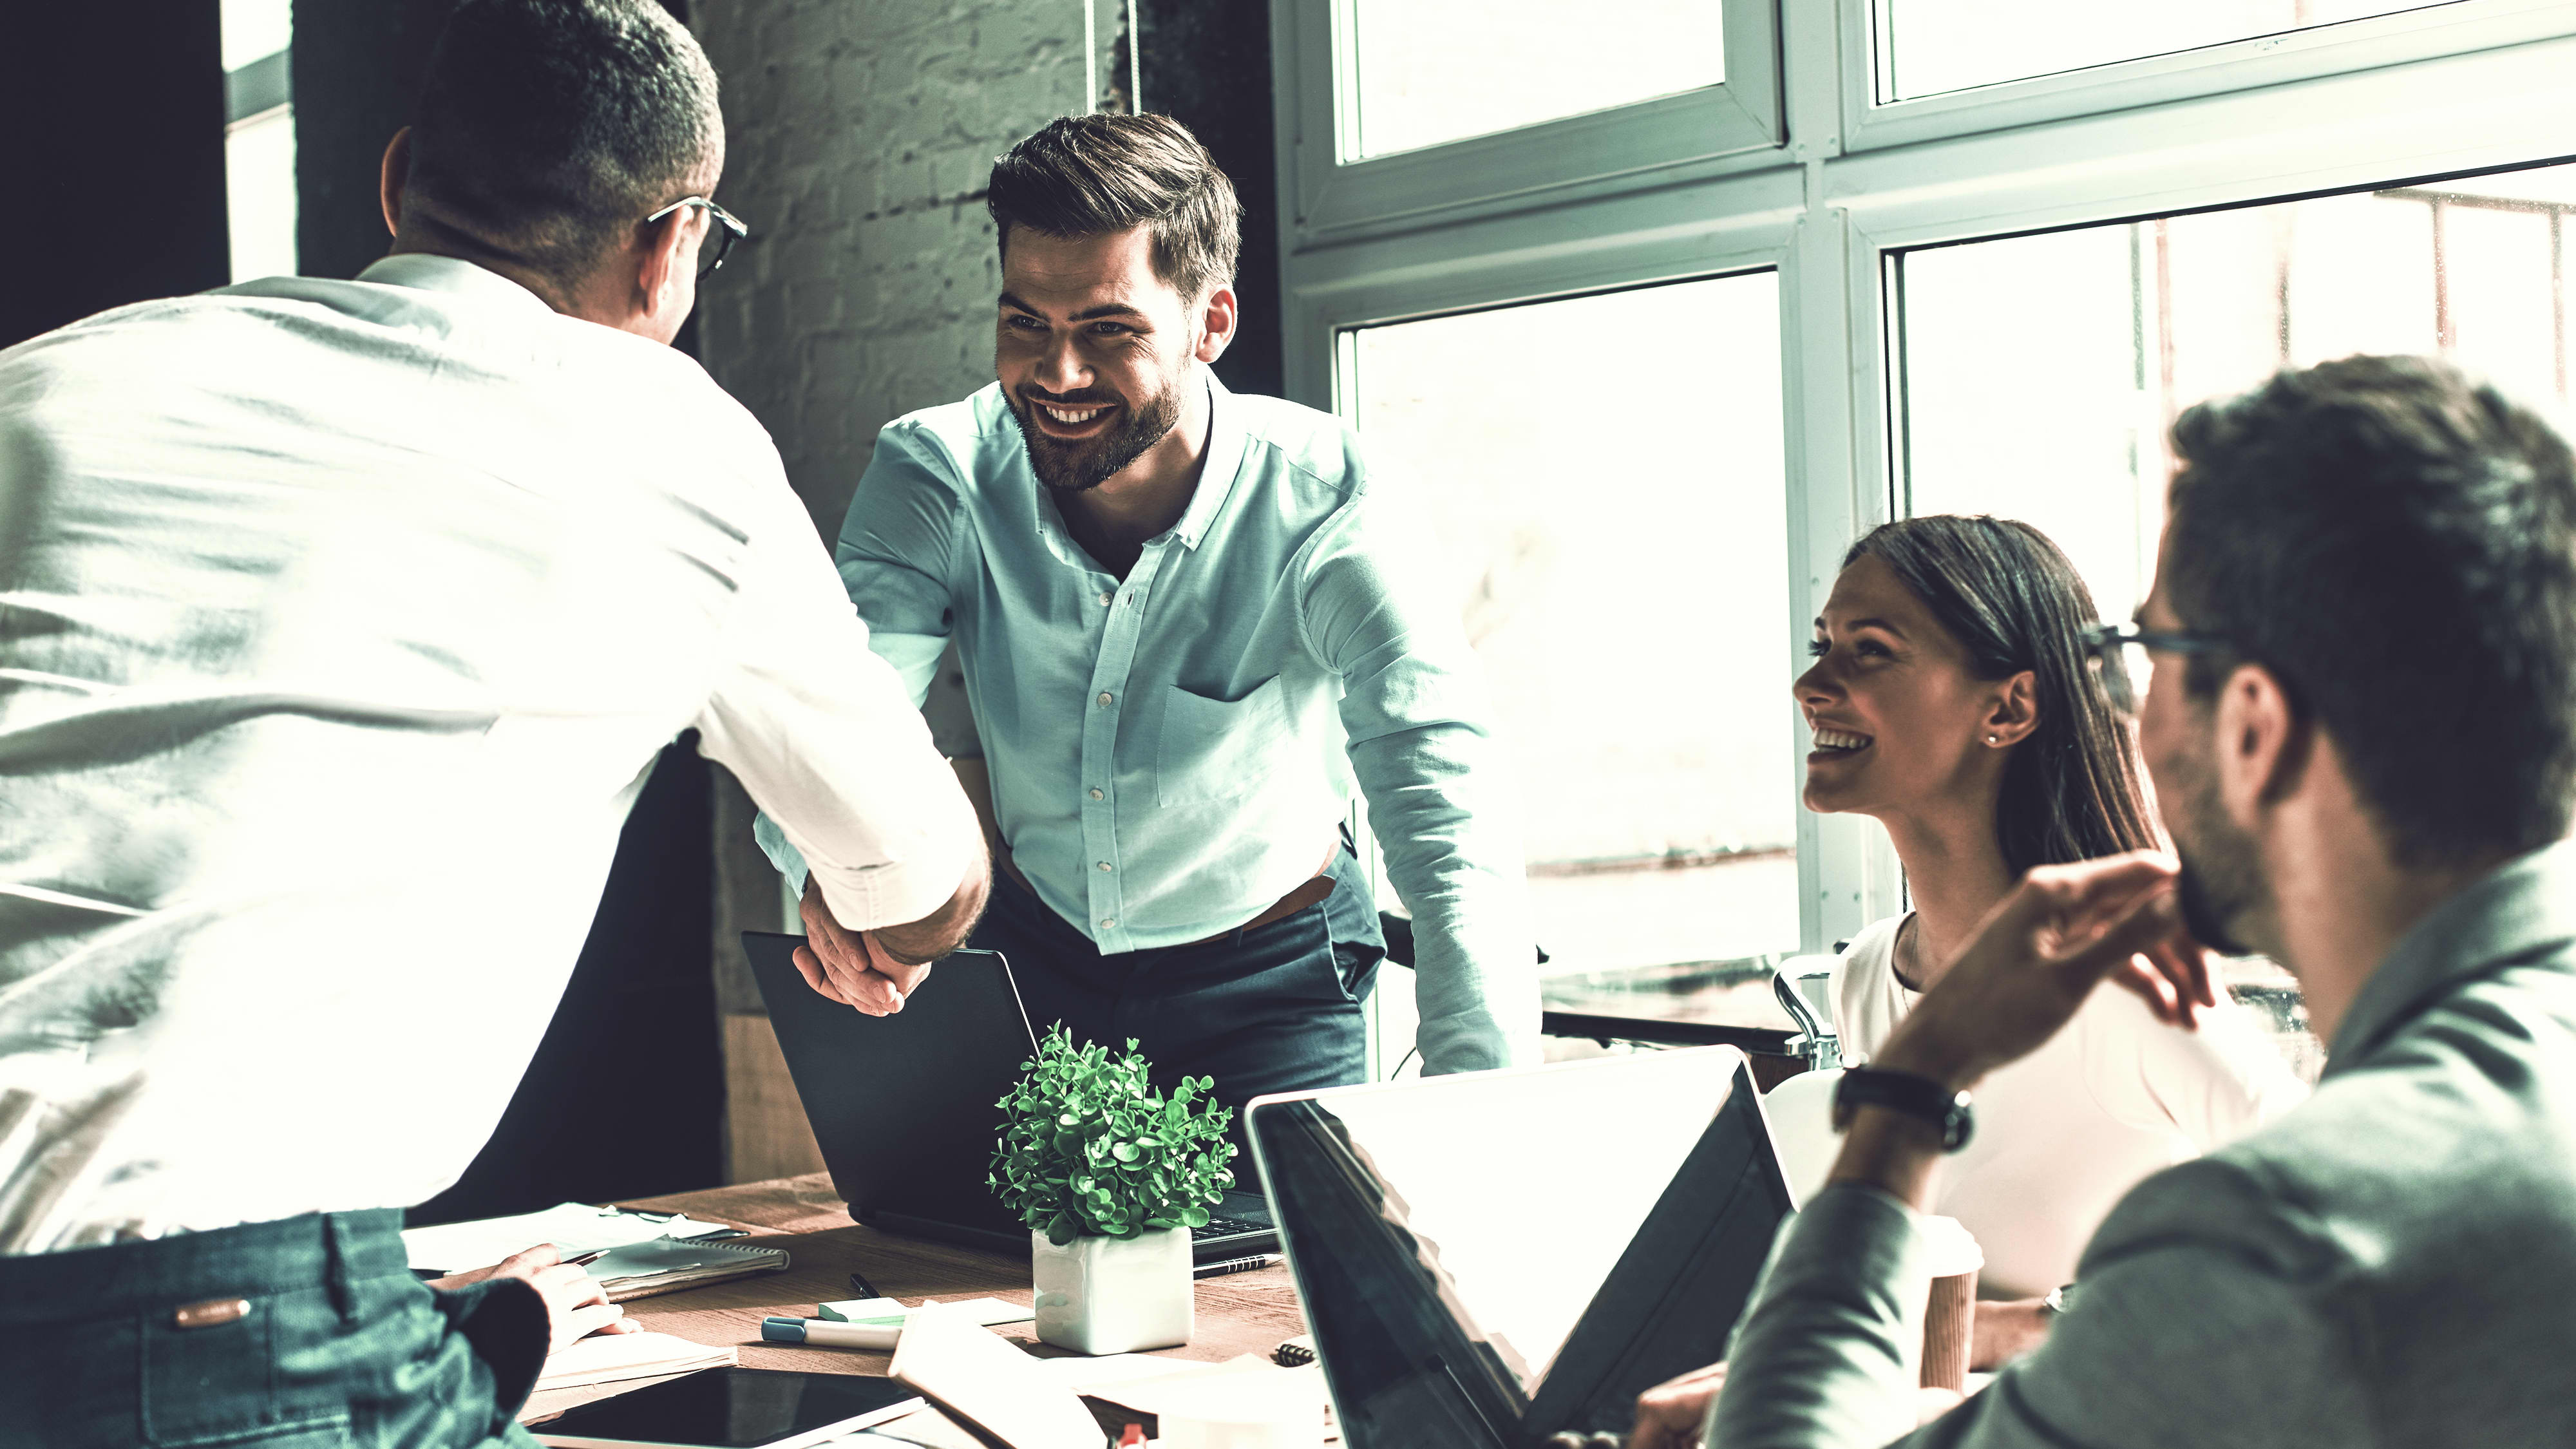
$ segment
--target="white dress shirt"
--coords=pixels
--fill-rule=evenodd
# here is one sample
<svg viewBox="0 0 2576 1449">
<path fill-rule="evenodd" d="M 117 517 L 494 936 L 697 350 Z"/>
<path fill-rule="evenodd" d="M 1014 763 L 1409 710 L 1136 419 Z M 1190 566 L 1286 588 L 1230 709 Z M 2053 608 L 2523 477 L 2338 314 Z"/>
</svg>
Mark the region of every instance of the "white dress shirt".
<svg viewBox="0 0 2576 1449">
<path fill-rule="evenodd" d="M 331 1210 L 411 1205 L 447 1187 L 485 1141 L 541 1037 L 580 948 L 628 810 L 660 748 L 690 727 L 807 854 L 839 919 L 859 929 L 922 918 L 950 897 L 973 860 L 977 827 L 894 671 L 874 655 L 766 434 L 687 357 L 639 337 L 559 315 L 518 285 L 459 260 L 402 255 L 349 282 L 282 278 L 112 311 L 0 353 L 0 1252 L 42 1251 Z"/>
<path fill-rule="evenodd" d="M 2128 991 L 2104 984 L 2039 1050 L 1992 1073 L 1974 1089 L 1975 1126 L 1970 1142 L 1944 1164 L 1932 1211 L 1956 1219 L 1977 1238 L 1986 1258 L 1979 1289 L 1988 1296 L 2032 1297 L 2073 1282 L 2084 1245 L 2123 1194 L 2150 1174 L 2233 1141 L 2304 1101 L 2307 1091 L 2241 1007 L 2225 1002 L 2193 1032 L 2162 1024 Z M 1921 997 L 1897 980 L 1891 956 L 1903 915 L 1866 927 L 1838 960 L 1832 981 L 1835 1024 L 1847 1062 L 1869 1059 Z"/>
</svg>

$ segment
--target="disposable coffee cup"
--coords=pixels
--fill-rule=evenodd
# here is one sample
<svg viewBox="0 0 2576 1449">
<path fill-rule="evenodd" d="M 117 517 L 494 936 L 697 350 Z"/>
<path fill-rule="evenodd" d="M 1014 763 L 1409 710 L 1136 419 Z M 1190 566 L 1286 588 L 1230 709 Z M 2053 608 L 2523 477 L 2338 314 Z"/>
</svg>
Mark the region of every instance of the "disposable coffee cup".
<svg viewBox="0 0 2576 1449">
<path fill-rule="evenodd" d="M 1983 1264 L 1982 1251 L 1973 1236 L 1952 1217 L 1924 1217 L 1919 1226 L 1929 1252 L 1931 1273 L 1925 1318 L 1920 1384 L 1964 1393 L 1974 1328 L 1977 1281 Z"/>
</svg>

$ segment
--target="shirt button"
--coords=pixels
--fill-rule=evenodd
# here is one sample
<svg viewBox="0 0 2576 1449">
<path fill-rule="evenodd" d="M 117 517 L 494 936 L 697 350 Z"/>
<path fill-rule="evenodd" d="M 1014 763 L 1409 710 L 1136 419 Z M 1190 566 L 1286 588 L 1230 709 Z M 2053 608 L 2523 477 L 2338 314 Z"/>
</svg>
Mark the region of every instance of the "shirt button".
<svg viewBox="0 0 2576 1449">
<path fill-rule="evenodd" d="M 1104 591 L 1098 595 L 1098 601 L 1103 607 L 1110 606 L 1114 601 L 1114 592 Z"/>
<path fill-rule="evenodd" d="M 1111 705 L 1114 697 L 1112 693 L 1104 691 L 1097 696 L 1097 703 L 1104 707 Z"/>
<path fill-rule="evenodd" d="M 1094 800 L 1101 800 L 1105 798 L 1105 792 L 1098 788 L 1094 788 L 1089 791 L 1090 798 Z"/>
<path fill-rule="evenodd" d="M 1105 872 L 1110 872 L 1113 868 L 1111 863 L 1106 861 L 1096 862 L 1098 871 Z"/>
<path fill-rule="evenodd" d="M 1099 924 L 1102 929 L 1114 929 L 1117 923 L 1115 918 L 1102 918 Z"/>
</svg>

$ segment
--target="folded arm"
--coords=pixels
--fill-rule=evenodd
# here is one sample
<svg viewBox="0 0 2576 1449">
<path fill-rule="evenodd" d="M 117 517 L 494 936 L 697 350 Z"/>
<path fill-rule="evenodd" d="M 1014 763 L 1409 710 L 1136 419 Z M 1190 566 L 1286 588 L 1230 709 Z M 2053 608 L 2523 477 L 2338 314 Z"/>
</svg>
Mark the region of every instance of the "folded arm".
<svg viewBox="0 0 2576 1449">
<path fill-rule="evenodd" d="M 2122 1202 L 2086 1252 L 2076 1304 L 2036 1353 L 2006 1368 L 1986 1390 L 1903 1440 L 1906 1445 L 2014 1449 L 2171 1445 L 2301 1446 L 2369 1442 L 2360 1375 L 2341 1331 L 2310 1296 L 2314 1254 L 2284 1222 L 2283 1208 L 2236 1168 L 2206 1160 L 2155 1177 Z M 1708 1429 L 1709 1442 L 1732 1449 L 1857 1449 L 1895 1441 L 1911 1425 L 1928 1271 L 1915 1228 L 1941 1153 L 1936 1129 L 1904 1114 L 1867 1106 L 1855 1113 L 1830 1183 L 1796 1218 L 1741 1328 Z M 2215 998 L 2205 957 L 2182 934 L 2169 896 L 2170 860 L 2145 854 L 2031 872 L 1872 1062 L 1964 1089 L 2048 1039 L 2105 978 L 2138 995 L 2163 1020 L 2186 1026 Z"/>
</svg>

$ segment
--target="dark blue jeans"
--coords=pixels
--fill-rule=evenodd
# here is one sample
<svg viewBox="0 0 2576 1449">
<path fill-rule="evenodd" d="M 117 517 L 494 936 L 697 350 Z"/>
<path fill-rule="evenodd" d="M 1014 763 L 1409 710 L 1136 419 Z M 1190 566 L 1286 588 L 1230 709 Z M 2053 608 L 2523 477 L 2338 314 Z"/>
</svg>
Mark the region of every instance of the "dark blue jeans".
<svg viewBox="0 0 2576 1449">
<path fill-rule="evenodd" d="M 1266 924 L 1200 943 L 1103 955 L 1093 943 L 1003 871 L 996 871 L 988 910 L 970 944 L 1006 956 L 1032 1025 L 1040 1034 L 1061 1021 L 1076 1039 L 1119 1049 L 1132 1037 L 1152 1065 L 1154 1082 L 1167 1090 L 1181 1075 L 1212 1077 L 1217 1100 L 1239 1110 L 1234 1137 L 1243 1146 L 1239 1109 L 1250 1097 L 1365 1081 L 1364 1002 L 1385 952 L 1373 900 L 1348 849 L 1332 858 L 1333 889 L 1321 902 Z M 1248 1151 L 1237 1156 L 1237 1177 L 1249 1182 L 1253 1170 Z"/>
<path fill-rule="evenodd" d="M 96 1248 L 0 1258 L 0 1447 L 196 1449 L 450 1449 L 535 1443 L 514 1419 L 543 1363 L 549 1339 L 545 1307 L 534 1290 L 514 1280 L 487 1282 L 453 1293 L 430 1290 L 409 1271 L 399 1235 L 400 1211 L 381 1210 L 302 1217 Z"/>
</svg>

